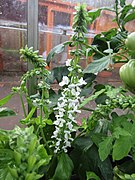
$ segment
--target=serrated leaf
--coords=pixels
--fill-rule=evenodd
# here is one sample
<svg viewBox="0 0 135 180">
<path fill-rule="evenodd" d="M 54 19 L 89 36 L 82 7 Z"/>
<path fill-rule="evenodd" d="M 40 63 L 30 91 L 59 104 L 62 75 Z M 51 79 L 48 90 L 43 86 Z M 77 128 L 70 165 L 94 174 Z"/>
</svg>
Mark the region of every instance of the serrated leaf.
<svg viewBox="0 0 135 180">
<path fill-rule="evenodd" d="M 104 56 L 106 57 L 103 57 L 97 60 L 95 60 L 88 65 L 84 70 L 84 73 L 93 73 L 93 74 L 101 72 L 103 70 L 108 68 L 110 61 L 110 57 L 108 56 Z"/>
<path fill-rule="evenodd" d="M 106 139 L 99 144 L 99 155 L 102 161 L 104 161 L 108 156 L 109 155 L 112 148 L 112 146 L 113 138 L 111 137 L 107 137 Z"/>
<path fill-rule="evenodd" d="M 60 155 L 60 156 L 58 164 L 56 168 L 55 173 L 53 177 L 53 180 L 69 180 L 71 176 L 73 168 L 73 163 L 69 156 L 67 154 L 63 153 Z"/>
<path fill-rule="evenodd" d="M 120 138 L 116 140 L 113 147 L 113 151 L 112 154 L 113 160 L 119 160 L 127 156 L 132 146 L 131 139 L 130 141 L 130 136 L 120 136 Z"/>
<path fill-rule="evenodd" d="M 12 116 L 16 115 L 14 111 L 6 107 L 2 107 L 4 108 L 0 108 L 0 117 L 3 117 Z"/>
</svg>

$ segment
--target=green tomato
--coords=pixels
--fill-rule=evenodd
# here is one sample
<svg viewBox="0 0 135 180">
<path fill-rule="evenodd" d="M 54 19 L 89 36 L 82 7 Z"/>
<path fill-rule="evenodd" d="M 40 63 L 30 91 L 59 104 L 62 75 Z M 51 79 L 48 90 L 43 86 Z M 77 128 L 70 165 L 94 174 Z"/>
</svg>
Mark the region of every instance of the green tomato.
<svg viewBox="0 0 135 180">
<path fill-rule="evenodd" d="M 135 32 L 132 32 L 132 33 L 128 35 L 127 39 L 125 40 L 125 44 L 129 50 L 134 51 L 135 51 Z"/>
<path fill-rule="evenodd" d="M 131 59 L 130 61 L 122 66 L 121 67 L 119 71 L 120 77 L 123 82 L 130 91 L 131 89 L 131 92 L 134 92 L 135 90 L 135 59 Z"/>
</svg>

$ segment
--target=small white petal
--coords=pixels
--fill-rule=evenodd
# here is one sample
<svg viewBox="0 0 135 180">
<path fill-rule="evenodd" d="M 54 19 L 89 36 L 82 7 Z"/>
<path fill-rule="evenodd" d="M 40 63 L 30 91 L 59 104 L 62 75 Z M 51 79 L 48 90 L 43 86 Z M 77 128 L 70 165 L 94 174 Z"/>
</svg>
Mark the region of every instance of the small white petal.
<svg viewBox="0 0 135 180">
<path fill-rule="evenodd" d="M 67 59 L 66 64 L 66 66 L 71 66 L 71 63 L 72 59 Z"/>
<path fill-rule="evenodd" d="M 68 85 L 69 83 L 69 78 L 67 76 L 63 76 L 62 82 L 59 83 L 60 86 Z"/>
</svg>

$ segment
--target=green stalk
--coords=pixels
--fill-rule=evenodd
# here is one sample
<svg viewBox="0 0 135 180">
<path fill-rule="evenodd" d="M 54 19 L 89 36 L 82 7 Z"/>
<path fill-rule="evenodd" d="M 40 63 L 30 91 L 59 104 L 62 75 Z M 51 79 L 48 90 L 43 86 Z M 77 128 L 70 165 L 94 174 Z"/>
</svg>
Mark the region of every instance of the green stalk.
<svg viewBox="0 0 135 180">
<path fill-rule="evenodd" d="M 43 111 L 43 104 L 42 104 L 44 97 L 44 92 L 43 91 L 45 90 L 42 89 L 42 96 L 40 108 L 40 120 L 41 128 L 40 129 L 41 133 L 45 146 L 47 149 L 47 150 L 51 155 L 51 152 L 46 139 L 45 136 L 42 126 L 42 122 L 43 116 L 42 117 Z"/>
<path fill-rule="evenodd" d="M 42 116 L 43 110 L 43 106 L 41 104 L 40 109 L 40 124 L 42 125 Z M 46 140 L 43 130 L 43 128 L 41 126 L 41 132 L 44 143 L 46 144 Z"/>
<path fill-rule="evenodd" d="M 82 44 L 84 45 L 88 48 L 90 48 L 96 52 L 102 55 L 103 56 L 104 56 L 106 55 L 102 53 L 102 52 L 95 48 L 90 45 L 89 45 L 85 43 Z"/>
<path fill-rule="evenodd" d="M 116 0 L 115 3 L 115 10 L 116 16 L 116 20 L 118 27 L 122 30 L 119 22 L 119 18 L 118 5 L 118 0 Z"/>
<path fill-rule="evenodd" d="M 24 114 L 25 119 L 27 116 L 27 115 L 24 103 L 22 95 L 22 94 L 21 90 L 20 93 L 19 93 L 22 106 Z"/>
<path fill-rule="evenodd" d="M 94 110 L 89 108 L 84 107 L 83 107 L 80 109 L 92 112 Z"/>
</svg>

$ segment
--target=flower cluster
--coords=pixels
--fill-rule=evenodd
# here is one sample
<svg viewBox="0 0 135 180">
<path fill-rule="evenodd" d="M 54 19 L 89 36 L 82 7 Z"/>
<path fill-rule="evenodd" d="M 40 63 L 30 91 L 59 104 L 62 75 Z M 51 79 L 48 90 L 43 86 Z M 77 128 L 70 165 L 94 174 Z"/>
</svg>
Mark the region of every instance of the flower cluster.
<svg viewBox="0 0 135 180">
<path fill-rule="evenodd" d="M 73 140 L 72 134 L 76 131 L 77 123 L 75 119 L 76 114 L 81 112 L 79 109 L 79 105 L 81 100 L 82 102 L 82 97 L 80 97 L 81 90 L 81 86 L 86 84 L 86 83 L 81 76 L 80 80 L 78 76 L 75 77 L 73 76 L 70 78 L 66 76 L 63 76 L 63 81 L 58 84 L 62 87 L 63 87 L 62 95 L 58 100 L 57 107 L 53 109 L 57 111 L 56 120 L 54 123 L 55 127 L 55 130 L 52 137 L 54 139 L 53 143 L 55 144 L 55 150 L 54 152 L 56 153 L 62 150 L 62 151 L 67 152 L 67 148 L 70 147 L 71 147 L 71 143 Z M 70 66 L 70 62 L 67 62 L 67 66 Z"/>
</svg>

